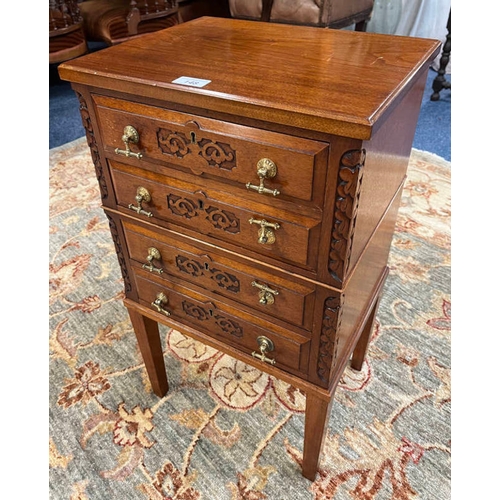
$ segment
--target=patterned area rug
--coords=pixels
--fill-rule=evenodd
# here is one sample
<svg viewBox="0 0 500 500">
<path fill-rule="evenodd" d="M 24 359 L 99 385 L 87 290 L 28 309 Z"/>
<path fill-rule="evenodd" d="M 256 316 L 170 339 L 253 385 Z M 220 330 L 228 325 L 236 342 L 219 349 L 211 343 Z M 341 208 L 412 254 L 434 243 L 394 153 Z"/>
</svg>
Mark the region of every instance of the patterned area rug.
<svg viewBox="0 0 500 500">
<path fill-rule="evenodd" d="M 232 358 L 164 327 L 161 331 L 170 385 L 169 394 L 161 400 L 152 393 L 126 310 L 122 304 L 122 280 L 106 218 L 102 212 L 97 183 L 86 143 L 82 139 L 50 151 L 50 497 L 54 500 L 147 499 L 151 500 L 372 499 L 450 499 L 450 333 L 451 311 L 450 284 L 450 164 L 431 154 L 413 150 L 389 262 L 390 270 L 367 359 L 360 373 L 347 369 L 336 392 L 320 471 L 314 484 L 300 476 L 304 419 L 304 397 L 298 390 Z"/>
</svg>

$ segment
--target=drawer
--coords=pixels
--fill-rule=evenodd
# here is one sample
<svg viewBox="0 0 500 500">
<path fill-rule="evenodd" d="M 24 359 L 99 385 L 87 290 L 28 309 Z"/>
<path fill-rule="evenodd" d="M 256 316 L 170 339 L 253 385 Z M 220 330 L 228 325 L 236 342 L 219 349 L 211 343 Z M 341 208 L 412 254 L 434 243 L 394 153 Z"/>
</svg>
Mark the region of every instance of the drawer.
<svg viewBox="0 0 500 500">
<path fill-rule="evenodd" d="M 275 175 L 264 179 L 264 187 L 273 191 L 279 190 L 278 198 L 302 200 L 322 207 L 328 150 L 326 143 L 211 119 L 103 96 L 94 95 L 102 139 L 108 156 L 119 159 L 116 149 L 126 150 L 122 138 L 126 126 L 133 126 L 138 134 L 138 143 L 130 143 L 131 150 L 143 154 L 140 162 L 147 164 L 143 168 L 151 168 L 154 161 L 195 175 L 218 180 L 232 190 L 237 189 L 245 196 L 267 198 L 269 202 L 275 197 L 271 194 L 259 194 L 246 188 L 247 182 L 259 187 L 258 164 L 261 159 L 270 159 L 276 167 Z M 267 175 L 273 175 L 268 169 Z"/>
<path fill-rule="evenodd" d="M 159 282 L 151 276 L 147 275 L 141 270 L 135 270 L 135 276 L 140 303 L 165 315 L 167 324 L 169 318 L 178 321 L 210 336 L 218 339 L 248 354 L 260 353 L 258 337 L 266 337 L 272 341 L 274 349 L 265 355 L 269 358 L 275 360 L 275 366 L 294 373 L 306 373 L 308 362 L 310 346 L 310 339 L 306 337 L 282 328 L 269 322 L 257 321 L 255 316 L 237 310 L 222 302 L 214 300 L 204 295 L 174 283 L 163 281 Z"/>
<path fill-rule="evenodd" d="M 193 230 L 204 240 L 209 236 L 215 239 L 228 242 L 238 247 L 238 252 L 244 254 L 248 248 L 262 255 L 267 259 L 284 260 L 311 270 L 315 270 L 321 221 L 314 218 L 288 212 L 264 205 L 251 202 L 232 195 L 170 177 L 162 176 L 120 163 L 109 161 L 118 205 L 124 208 L 131 214 L 137 213 L 128 207 L 133 206 L 139 188 L 146 189 L 150 197 L 150 201 L 142 203 L 142 208 L 151 215 L 139 214 L 141 218 L 160 224 L 167 222 Z M 261 221 L 269 225 L 262 228 Z"/>
<path fill-rule="evenodd" d="M 260 317 L 264 315 L 278 318 L 289 323 L 310 330 L 311 326 L 315 287 L 307 282 L 292 281 L 281 275 L 269 273 L 256 266 L 248 266 L 201 246 L 195 247 L 184 238 L 164 231 L 160 233 L 124 220 L 122 222 L 130 258 L 135 267 L 145 268 L 159 277 L 167 279 L 172 275 L 209 291 L 253 308 Z"/>
</svg>

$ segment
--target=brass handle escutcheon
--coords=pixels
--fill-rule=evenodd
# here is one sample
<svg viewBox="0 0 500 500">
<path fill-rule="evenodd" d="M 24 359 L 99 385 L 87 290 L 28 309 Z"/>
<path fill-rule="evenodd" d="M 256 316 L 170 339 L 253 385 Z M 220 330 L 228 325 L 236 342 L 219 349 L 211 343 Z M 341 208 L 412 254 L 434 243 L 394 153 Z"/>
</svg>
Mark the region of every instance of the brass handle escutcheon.
<svg viewBox="0 0 500 500">
<path fill-rule="evenodd" d="M 165 314 L 166 316 L 170 316 L 172 314 L 162 306 L 166 305 L 168 303 L 168 299 L 166 295 L 162 292 L 159 292 L 156 297 L 156 299 L 150 304 L 155 308 L 156 308 L 158 312 Z"/>
<path fill-rule="evenodd" d="M 276 230 L 280 228 L 280 225 L 277 223 L 271 223 L 264 219 L 258 220 L 251 218 L 250 217 L 249 222 L 251 224 L 256 224 L 261 226 L 258 232 L 258 243 L 263 244 L 273 244 L 276 240 L 276 236 L 273 230 Z"/>
<path fill-rule="evenodd" d="M 147 211 L 142 208 L 142 202 L 150 203 L 151 199 L 151 196 L 147 189 L 141 186 L 137 188 L 135 199 L 137 203 L 137 207 L 132 204 L 128 204 L 128 208 L 134 211 L 139 214 L 145 215 L 148 217 L 153 217 L 152 213 Z"/>
<path fill-rule="evenodd" d="M 132 152 L 130 148 L 130 143 L 137 144 L 139 141 L 139 135 L 136 129 L 132 125 L 127 125 L 124 129 L 122 140 L 125 145 L 125 150 L 117 148 L 115 149 L 115 153 L 121 155 L 128 157 L 134 157 L 140 159 L 144 156 L 139 152 Z"/>
<path fill-rule="evenodd" d="M 259 178 L 260 182 L 258 186 L 250 183 L 249 181 L 246 185 L 247 189 L 256 191 L 260 194 L 270 194 L 274 196 L 277 196 L 281 193 L 276 189 L 273 190 L 265 187 L 264 183 L 265 179 L 267 179 L 275 177 L 277 173 L 277 167 L 275 163 L 271 160 L 267 158 L 263 158 L 258 161 L 257 166 L 257 174 Z"/>
<path fill-rule="evenodd" d="M 258 353 L 254 351 L 252 354 L 253 357 L 259 359 L 264 362 L 268 363 L 275 366 L 276 361 L 275 359 L 266 357 L 266 353 L 270 352 L 274 350 L 274 345 L 272 341 L 268 338 L 264 336 L 258 336 L 257 340 L 259 347 L 260 352 Z"/>
<path fill-rule="evenodd" d="M 261 284 L 255 281 L 250 284 L 259 289 L 259 303 L 263 305 L 270 305 L 274 304 L 275 298 L 274 296 L 279 294 L 279 292 L 270 288 L 266 285 Z"/>
<path fill-rule="evenodd" d="M 149 249 L 148 247 L 148 254 L 147 259 L 148 263 L 144 263 L 142 266 L 143 269 L 146 269 L 151 272 L 155 272 L 159 274 L 163 274 L 163 268 L 156 267 L 153 263 L 153 259 L 160 260 L 161 260 L 161 255 L 158 249 L 154 247 L 150 247 Z"/>
</svg>

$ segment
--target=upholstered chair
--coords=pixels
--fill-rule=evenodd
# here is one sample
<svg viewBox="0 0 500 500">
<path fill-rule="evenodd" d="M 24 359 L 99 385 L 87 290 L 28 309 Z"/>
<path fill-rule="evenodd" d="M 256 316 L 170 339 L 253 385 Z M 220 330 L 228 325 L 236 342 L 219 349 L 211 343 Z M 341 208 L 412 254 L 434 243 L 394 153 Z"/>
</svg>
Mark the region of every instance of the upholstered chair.
<svg viewBox="0 0 500 500">
<path fill-rule="evenodd" d="M 365 31 L 373 9 L 374 0 L 228 0 L 232 18 L 246 19 L 289 24 L 307 25 L 332 28 L 342 28 L 354 25 L 357 31 Z"/>
</svg>

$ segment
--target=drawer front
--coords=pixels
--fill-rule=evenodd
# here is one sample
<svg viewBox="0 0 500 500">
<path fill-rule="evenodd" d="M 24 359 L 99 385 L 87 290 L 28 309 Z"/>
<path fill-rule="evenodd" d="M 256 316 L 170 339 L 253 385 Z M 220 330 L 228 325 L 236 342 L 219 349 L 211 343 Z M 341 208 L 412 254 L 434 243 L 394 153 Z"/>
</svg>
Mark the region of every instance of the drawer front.
<svg viewBox="0 0 500 500">
<path fill-rule="evenodd" d="M 268 158 L 277 166 L 275 175 L 265 179 L 264 186 L 273 191 L 278 189 L 280 198 L 288 198 L 311 202 L 318 206 L 322 206 L 323 190 L 317 186 L 324 186 L 328 148 L 327 143 L 291 136 L 164 109 L 102 96 L 94 96 L 103 141 L 108 154 L 120 158 L 115 152 L 116 148 L 126 150 L 122 138 L 126 126 L 133 126 L 139 135 L 137 144 L 130 143 L 131 150 L 143 154 L 141 162 L 146 163 L 149 159 L 185 169 L 193 174 L 217 180 L 229 185 L 231 190 L 238 189 L 246 197 L 249 192 L 245 184 L 260 185 L 257 167 L 260 159 Z M 271 204 L 274 195 L 262 194 L 258 197 L 267 198 Z"/>
<path fill-rule="evenodd" d="M 314 270 L 316 265 L 316 251 L 319 238 L 320 224 L 319 220 L 279 210 L 274 210 L 267 206 L 243 201 L 237 197 L 184 182 L 177 179 L 152 174 L 131 166 L 110 162 L 118 205 L 128 209 L 133 204 L 139 187 L 145 188 L 150 195 L 151 200 L 141 206 L 153 216 L 147 219 L 158 224 L 163 221 L 191 229 L 202 235 L 207 235 L 240 247 L 240 252 L 250 249 L 268 258 L 286 261 Z M 261 221 L 270 225 L 262 228 Z"/>
<path fill-rule="evenodd" d="M 136 270 L 135 276 L 140 303 L 172 319 L 191 326 L 197 330 L 220 340 L 248 354 L 260 353 L 258 337 L 263 336 L 271 340 L 274 345 L 273 351 L 266 353 L 267 357 L 275 360 L 276 366 L 295 373 L 306 373 L 311 339 L 288 331 L 270 323 L 263 325 L 256 324 L 252 316 L 232 308 L 228 305 L 171 282 L 155 281 L 144 275 L 142 271 Z M 163 293 L 163 299 L 159 295 Z M 155 301 L 158 307 L 154 305 Z"/>
<path fill-rule="evenodd" d="M 254 266 L 250 267 L 213 252 L 197 248 L 180 238 L 159 233 L 123 220 L 123 226 L 129 254 L 134 265 L 166 279 L 171 275 L 204 288 L 210 291 L 254 308 L 260 317 L 267 316 L 275 317 L 297 326 L 310 330 L 315 288 L 307 283 L 298 283 L 264 271 Z"/>
</svg>

